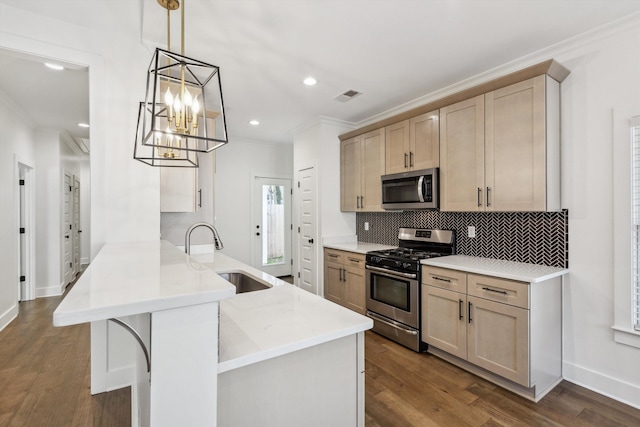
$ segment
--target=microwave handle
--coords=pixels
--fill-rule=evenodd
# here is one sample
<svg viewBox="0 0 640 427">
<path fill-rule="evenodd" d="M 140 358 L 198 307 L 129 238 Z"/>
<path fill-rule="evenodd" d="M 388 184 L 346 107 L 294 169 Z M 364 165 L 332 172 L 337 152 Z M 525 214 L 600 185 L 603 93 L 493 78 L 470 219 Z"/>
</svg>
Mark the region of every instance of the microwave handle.
<svg viewBox="0 0 640 427">
<path fill-rule="evenodd" d="M 424 197 L 424 193 L 423 189 L 424 185 L 424 175 L 423 175 L 419 177 L 419 178 L 417 186 L 418 186 L 418 197 L 420 202 L 425 202 Z"/>
</svg>

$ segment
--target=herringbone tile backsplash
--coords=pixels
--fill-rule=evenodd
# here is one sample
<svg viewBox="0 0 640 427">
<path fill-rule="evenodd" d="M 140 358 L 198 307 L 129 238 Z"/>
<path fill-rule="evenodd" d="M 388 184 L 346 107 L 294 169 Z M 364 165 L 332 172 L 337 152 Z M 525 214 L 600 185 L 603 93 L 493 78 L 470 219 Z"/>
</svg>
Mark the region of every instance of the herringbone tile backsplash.
<svg viewBox="0 0 640 427">
<path fill-rule="evenodd" d="M 428 211 L 389 212 L 379 213 L 356 213 L 357 236 L 359 241 L 392 245 L 398 245 L 397 233 L 400 227 L 443 229 L 451 229 L 456 231 L 456 250 L 458 254 L 538 264 L 564 268 L 568 267 L 568 210 L 557 212 L 509 212 L 489 213 L 475 212 L 467 213 Z M 476 226 L 476 238 L 467 237 L 467 226 Z M 364 222 L 369 222 L 370 230 L 364 231 Z"/>
</svg>

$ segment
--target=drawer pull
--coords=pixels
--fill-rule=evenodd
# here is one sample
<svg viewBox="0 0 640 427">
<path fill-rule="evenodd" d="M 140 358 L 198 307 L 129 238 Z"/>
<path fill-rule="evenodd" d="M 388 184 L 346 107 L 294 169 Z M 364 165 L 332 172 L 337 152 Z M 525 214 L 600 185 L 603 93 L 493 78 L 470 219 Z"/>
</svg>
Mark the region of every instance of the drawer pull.
<svg viewBox="0 0 640 427">
<path fill-rule="evenodd" d="M 359 259 L 349 258 L 349 261 L 358 263 L 362 260 Z"/>
<path fill-rule="evenodd" d="M 451 280 L 449 279 L 441 278 L 436 276 L 432 276 L 434 280 L 437 280 L 449 283 L 451 283 Z"/>
<path fill-rule="evenodd" d="M 486 287 L 481 288 L 486 291 L 494 292 L 495 293 L 499 293 L 505 295 L 506 295 L 509 293 L 503 290 L 499 290 L 493 289 Z"/>
<path fill-rule="evenodd" d="M 328 256 L 334 258 L 336 258 L 340 255 L 334 254 L 328 254 Z"/>
</svg>

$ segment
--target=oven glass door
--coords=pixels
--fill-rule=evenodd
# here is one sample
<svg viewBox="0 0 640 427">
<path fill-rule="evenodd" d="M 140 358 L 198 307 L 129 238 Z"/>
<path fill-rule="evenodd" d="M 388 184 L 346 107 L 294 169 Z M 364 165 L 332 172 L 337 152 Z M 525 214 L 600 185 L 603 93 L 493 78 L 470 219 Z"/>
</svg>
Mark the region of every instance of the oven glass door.
<svg viewBox="0 0 640 427">
<path fill-rule="evenodd" d="M 418 329 L 419 316 L 418 312 L 419 296 L 418 294 L 419 284 L 417 279 L 412 279 L 395 276 L 391 273 L 375 272 L 367 269 L 367 276 L 366 280 L 367 288 L 367 309 L 396 321 L 400 322 Z"/>
<path fill-rule="evenodd" d="M 410 311 L 410 288 L 409 281 L 376 274 L 372 274 L 371 294 L 371 298 L 376 301 L 404 311 Z"/>
</svg>

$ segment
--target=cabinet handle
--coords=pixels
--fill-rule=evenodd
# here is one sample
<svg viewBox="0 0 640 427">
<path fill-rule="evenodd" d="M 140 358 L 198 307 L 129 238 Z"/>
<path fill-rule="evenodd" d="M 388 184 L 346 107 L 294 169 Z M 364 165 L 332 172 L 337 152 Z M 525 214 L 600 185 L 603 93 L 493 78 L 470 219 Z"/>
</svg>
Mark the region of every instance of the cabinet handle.
<svg viewBox="0 0 640 427">
<path fill-rule="evenodd" d="M 358 259 L 357 259 L 349 257 L 349 259 L 348 257 L 349 261 L 353 262 L 358 263 L 362 260 Z"/>
<path fill-rule="evenodd" d="M 202 190 L 200 189 L 198 190 L 199 196 L 199 200 L 198 207 L 202 208 Z"/>
<path fill-rule="evenodd" d="M 450 279 L 446 279 L 435 276 L 432 276 L 434 280 L 445 281 L 443 282 L 451 283 L 451 280 Z"/>
<path fill-rule="evenodd" d="M 468 302 L 468 323 L 471 323 L 472 319 L 471 317 L 472 303 L 470 302 Z"/>
<path fill-rule="evenodd" d="M 498 293 L 506 295 L 509 293 L 503 290 L 499 290 L 493 289 L 486 287 L 481 288 L 486 291 L 495 292 L 493 293 Z"/>
<path fill-rule="evenodd" d="M 487 206 L 487 207 L 491 206 L 490 195 L 491 188 L 490 187 L 486 187 Z"/>
<path fill-rule="evenodd" d="M 407 168 L 408 166 L 407 167 L 408 154 L 406 153 L 404 153 L 404 167 Z"/>
<path fill-rule="evenodd" d="M 478 205 L 476 206 L 481 207 L 482 205 L 481 199 L 482 195 L 482 190 L 479 186 L 477 189 L 478 193 L 477 199 Z"/>
<path fill-rule="evenodd" d="M 340 270 L 341 270 L 341 281 L 346 281 L 346 278 L 345 271 L 342 267 Z"/>
<path fill-rule="evenodd" d="M 328 253 L 328 256 L 333 258 L 337 258 L 338 256 L 339 255 L 335 254 L 330 253 L 329 255 Z"/>
<path fill-rule="evenodd" d="M 459 299 L 459 320 L 463 320 L 463 300 L 461 299 Z"/>
<path fill-rule="evenodd" d="M 412 167 L 414 166 L 414 162 L 413 159 L 414 155 L 413 152 L 410 152 L 409 155 L 409 166 Z"/>
<path fill-rule="evenodd" d="M 360 196 L 360 208 L 364 208 L 364 196 Z"/>
</svg>

